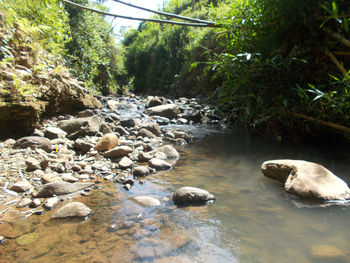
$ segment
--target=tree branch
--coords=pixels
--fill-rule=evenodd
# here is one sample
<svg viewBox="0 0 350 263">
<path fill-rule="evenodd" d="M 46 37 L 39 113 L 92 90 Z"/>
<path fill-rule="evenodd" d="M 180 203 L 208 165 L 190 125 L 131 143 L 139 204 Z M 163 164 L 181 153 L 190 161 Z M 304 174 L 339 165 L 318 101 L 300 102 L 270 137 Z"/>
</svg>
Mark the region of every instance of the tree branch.
<svg viewBox="0 0 350 263">
<path fill-rule="evenodd" d="M 157 11 L 142 7 L 128 3 L 118 0 L 112 0 L 112 1 L 125 5 L 142 10 L 149 12 L 155 13 L 160 15 L 164 15 L 165 16 L 179 19 L 187 21 L 189 21 L 206 24 L 214 25 L 217 23 L 213 22 L 204 20 L 188 17 L 183 16 L 169 13 L 164 12 L 160 11 Z"/>
<path fill-rule="evenodd" d="M 87 7 L 67 0 L 58 0 L 60 1 L 67 4 L 86 10 L 97 13 L 102 15 L 115 17 L 124 19 L 141 21 L 146 22 L 151 22 L 165 24 L 179 25 L 183 26 L 204 27 L 219 27 L 219 25 L 217 24 L 194 23 L 189 23 L 183 22 L 173 21 L 158 19 L 152 19 L 142 18 L 130 17 L 114 14 L 107 12 Z"/>
<path fill-rule="evenodd" d="M 338 130 L 342 131 L 348 134 L 350 134 L 350 128 L 337 124 L 330 122 L 328 122 L 311 117 L 308 116 L 303 114 L 292 112 L 292 115 L 296 117 L 297 117 L 310 121 L 314 121 L 321 125 L 325 126 Z"/>
<path fill-rule="evenodd" d="M 326 27 L 324 27 L 326 26 L 322 27 L 323 28 L 321 29 L 329 35 L 338 40 L 345 45 L 349 47 L 350 47 L 350 42 L 349 40 L 345 38 L 341 35 L 332 31 Z"/>
<path fill-rule="evenodd" d="M 338 68 L 342 73 L 344 76 L 345 77 L 350 81 L 350 77 L 348 73 L 345 68 L 344 68 L 333 54 L 327 49 L 325 50 L 326 54 Z"/>
</svg>

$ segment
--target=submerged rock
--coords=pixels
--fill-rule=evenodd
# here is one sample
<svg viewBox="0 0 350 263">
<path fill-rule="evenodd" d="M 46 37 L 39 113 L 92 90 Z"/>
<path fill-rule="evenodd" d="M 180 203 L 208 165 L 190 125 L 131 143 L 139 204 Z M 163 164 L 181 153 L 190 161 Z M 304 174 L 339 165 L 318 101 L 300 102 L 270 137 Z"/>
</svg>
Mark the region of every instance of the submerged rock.
<svg viewBox="0 0 350 263">
<path fill-rule="evenodd" d="M 17 244 L 20 245 L 24 246 L 29 245 L 33 243 L 37 240 L 38 240 L 40 236 L 38 235 L 40 234 L 33 232 L 35 233 L 29 233 L 19 237 L 16 240 Z"/>
<path fill-rule="evenodd" d="M 346 255 L 344 252 L 333 246 L 325 245 L 314 245 L 311 250 L 311 254 L 315 259 L 320 260 L 332 260 L 328 262 L 334 261 L 338 262 L 338 260 L 342 260 L 346 259 Z"/>
<path fill-rule="evenodd" d="M 52 216 L 51 218 L 54 219 L 68 218 L 72 218 L 76 217 L 81 218 L 91 215 L 93 212 L 89 207 L 84 204 L 80 202 L 71 202 L 58 209 Z"/>
<path fill-rule="evenodd" d="M 286 192 L 291 193 L 304 198 L 309 198 L 321 200 L 343 200 L 350 199 L 350 190 L 346 183 L 320 164 L 299 160 L 289 160 L 273 160 L 264 162 L 261 167 L 263 174 L 268 177 L 278 180 L 284 184 L 284 188 Z"/>
<path fill-rule="evenodd" d="M 157 199 L 152 197 L 146 196 L 137 196 L 132 198 L 134 201 L 142 206 L 149 207 L 160 206 L 161 204 L 161 202 Z"/>
<path fill-rule="evenodd" d="M 209 201 L 217 199 L 214 196 L 207 191 L 199 188 L 191 187 L 182 187 L 178 189 L 177 189 L 174 194 L 172 199 L 174 203 L 178 205 L 193 204 L 203 204 Z"/>
</svg>

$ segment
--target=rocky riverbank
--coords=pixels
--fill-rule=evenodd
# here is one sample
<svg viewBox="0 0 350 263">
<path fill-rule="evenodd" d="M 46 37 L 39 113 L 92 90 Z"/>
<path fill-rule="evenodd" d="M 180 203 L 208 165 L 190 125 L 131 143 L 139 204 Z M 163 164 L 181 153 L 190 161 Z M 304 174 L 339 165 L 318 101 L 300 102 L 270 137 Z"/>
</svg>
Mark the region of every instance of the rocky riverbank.
<svg viewBox="0 0 350 263">
<path fill-rule="evenodd" d="M 73 197 L 88 196 L 94 189 L 103 187 L 103 181 L 121 183 L 123 191 L 128 191 L 136 184 L 143 184 L 148 175 L 163 170 L 171 169 L 180 156 L 174 146 L 183 145 L 196 138 L 193 134 L 186 132 L 185 127 L 198 123 L 212 125 L 225 125 L 217 116 L 213 114 L 214 110 L 211 106 L 202 106 L 194 99 L 183 98 L 172 101 L 164 98 L 154 97 L 144 98 L 132 95 L 127 97 L 97 97 L 103 106 L 99 109 L 82 111 L 75 115 L 62 115 L 46 120 L 29 136 L 15 140 L 10 138 L 0 143 L 1 163 L 0 184 L 1 220 L 6 219 L 7 213 L 16 210 L 26 217 L 36 214 L 42 214 L 51 209 L 57 209 L 52 218 L 73 217 L 84 217 L 90 215 L 93 211 L 78 202 L 68 202 L 69 206 L 60 207 Z M 160 205 L 161 201 L 151 197 L 140 196 L 134 198 L 136 202 L 145 206 L 155 206 Z M 205 201 L 214 199 L 212 195 L 201 192 L 194 201 Z M 193 191 L 188 193 L 184 193 L 185 199 L 187 194 L 190 202 L 197 192 Z"/>
</svg>

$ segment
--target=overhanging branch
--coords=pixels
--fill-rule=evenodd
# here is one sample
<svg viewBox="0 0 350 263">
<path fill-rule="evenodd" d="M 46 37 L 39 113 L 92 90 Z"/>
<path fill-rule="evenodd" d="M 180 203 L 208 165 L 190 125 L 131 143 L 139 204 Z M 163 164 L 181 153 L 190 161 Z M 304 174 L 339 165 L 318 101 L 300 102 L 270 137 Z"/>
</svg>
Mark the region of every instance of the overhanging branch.
<svg viewBox="0 0 350 263">
<path fill-rule="evenodd" d="M 112 0 L 112 1 L 125 5 L 135 8 L 145 11 L 154 13 L 165 16 L 179 19 L 187 21 L 197 22 L 198 23 L 211 25 L 215 25 L 217 23 L 213 22 L 204 20 L 188 17 L 183 16 L 169 13 L 164 12 L 160 11 L 157 11 L 146 8 L 128 3 L 118 0 Z"/>
<path fill-rule="evenodd" d="M 115 17 L 124 19 L 141 21 L 146 22 L 151 22 L 165 24 L 179 25 L 183 26 L 204 27 L 219 27 L 219 25 L 215 24 L 195 23 L 190 23 L 174 21 L 158 19 L 139 18 L 124 16 L 111 13 L 91 8 L 82 5 L 66 0 L 58 0 L 60 1 L 67 4 L 89 11 L 97 13 L 102 15 Z"/>
</svg>

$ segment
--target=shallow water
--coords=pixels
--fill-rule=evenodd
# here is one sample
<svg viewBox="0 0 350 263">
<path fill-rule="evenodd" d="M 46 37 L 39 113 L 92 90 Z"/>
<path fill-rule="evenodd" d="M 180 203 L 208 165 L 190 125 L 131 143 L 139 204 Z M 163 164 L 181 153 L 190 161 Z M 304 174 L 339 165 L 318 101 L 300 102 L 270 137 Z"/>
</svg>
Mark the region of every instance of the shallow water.
<svg viewBox="0 0 350 263">
<path fill-rule="evenodd" d="M 49 219 L 52 212 L 19 220 L 17 224 L 8 225 L 0 224 L 0 230 L 8 232 L 13 238 L 0 248 L 0 262 L 198 262 L 250 262 L 254 263 L 307 262 L 350 262 L 350 226 L 348 222 L 350 215 L 350 207 L 344 206 L 321 207 L 317 204 L 309 204 L 284 193 L 280 184 L 263 176 L 259 166 L 266 160 L 281 158 L 301 159 L 321 163 L 340 177 L 349 183 L 350 156 L 342 146 L 331 148 L 280 143 L 263 140 L 239 129 L 235 129 L 229 134 L 217 134 L 209 136 L 202 140 L 180 148 L 181 157 L 172 170 L 151 175 L 145 180 L 145 184 L 136 184 L 130 192 L 124 192 L 119 184 L 105 183 L 102 190 L 94 190 L 89 197 L 81 197 L 80 201 L 88 205 L 95 211 L 94 215 L 85 221 L 53 221 Z M 216 196 L 216 202 L 208 206 L 179 208 L 175 207 L 170 199 L 174 189 L 183 186 L 193 186 L 206 189 Z M 338 249 L 344 254 L 341 258 L 324 261 L 311 257 L 312 246 L 327 245 Z M 144 208 L 132 202 L 130 198 L 138 195 L 149 195 L 162 200 L 162 206 L 157 208 Z M 26 245 L 19 245 L 16 236 L 19 227 L 22 232 L 35 233 L 33 242 Z"/>
</svg>

